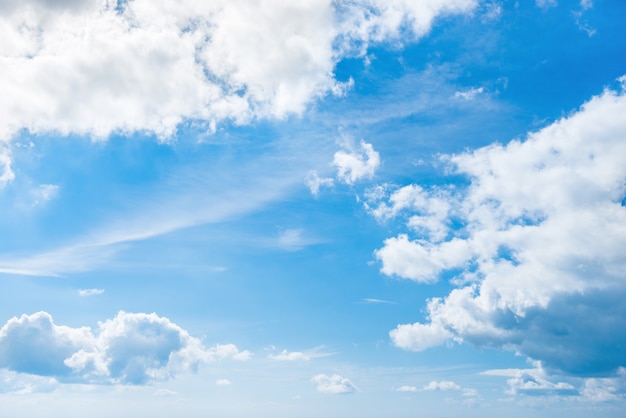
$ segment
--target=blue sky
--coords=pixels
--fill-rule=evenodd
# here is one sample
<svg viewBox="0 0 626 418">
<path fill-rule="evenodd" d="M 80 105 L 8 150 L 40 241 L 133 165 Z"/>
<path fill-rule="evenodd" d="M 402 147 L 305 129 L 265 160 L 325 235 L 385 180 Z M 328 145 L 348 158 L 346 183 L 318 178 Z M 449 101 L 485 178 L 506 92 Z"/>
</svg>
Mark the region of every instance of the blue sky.
<svg viewBox="0 0 626 418">
<path fill-rule="evenodd" d="M 92 416 L 420 417 L 621 417 L 626 406 L 626 89 L 626 5 L 623 1 L 389 0 L 226 1 L 164 0 L 4 1 L 0 6 L 0 353 L 0 417 L 25 417 Z"/>
</svg>

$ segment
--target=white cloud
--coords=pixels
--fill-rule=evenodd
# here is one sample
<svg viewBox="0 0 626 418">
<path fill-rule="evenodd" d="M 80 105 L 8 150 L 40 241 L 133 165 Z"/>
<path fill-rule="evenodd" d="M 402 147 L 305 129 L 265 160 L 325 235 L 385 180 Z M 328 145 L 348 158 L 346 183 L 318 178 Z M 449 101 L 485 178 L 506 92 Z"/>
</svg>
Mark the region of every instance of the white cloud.
<svg viewBox="0 0 626 418">
<path fill-rule="evenodd" d="M 451 390 L 460 391 L 461 387 L 452 381 L 443 380 L 441 381 L 432 381 L 428 383 L 428 384 L 424 386 L 423 390 L 428 391 L 439 390 L 444 391 Z"/>
<path fill-rule="evenodd" d="M 115 318 L 99 323 L 96 334 L 88 327 L 74 328 L 56 325 L 48 313 L 41 312 L 10 319 L 0 330 L 0 367 L 20 373 L 54 377 L 62 382 L 140 384 L 166 379 L 177 374 L 195 370 L 201 364 L 229 358 L 246 361 L 251 355 L 248 351 L 240 351 L 233 344 L 221 345 L 207 348 L 196 338 L 190 336 L 187 332 L 166 318 L 153 314 L 119 312 Z"/>
<path fill-rule="evenodd" d="M 348 379 L 334 373 L 331 377 L 324 374 L 320 374 L 315 376 L 311 379 L 313 383 L 317 384 L 317 391 L 321 393 L 332 394 L 348 394 L 353 393 L 357 389 L 355 385 Z"/>
<path fill-rule="evenodd" d="M 277 361 L 300 361 L 304 360 L 305 361 L 310 360 L 311 357 L 306 353 L 294 351 L 295 352 L 288 352 L 287 350 L 283 350 L 283 351 L 277 354 L 269 354 L 268 357 L 269 359 Z"/>
<path fill-rule="evenodd" d="M 219 0 L 208 2 L 189 0 L 131 0 L 124 2 L 109 0 L 56 2 L 3 2 L 0 8 L 0 78 L 0 111 L 4 116 L 0 125 L 0 139 L 6 140 L 23 127 L 34 133 L 49 132 L 82 134 L 103 138 L 114 132 L 151 132 L 162 138 L 171 136 L 182 121 L 192 120 L 205 122 L 207 131 L 215 130 L 215 124 L 228 119 L 242 124 L 255 118 L 280 117 L 303 112 L 311 101 L 329 94 L 343 95 L 352 82 L 338 83 L 333 76 L 334 65 L 344 56 L 364 53 L 369 43 L 398 38 L 403 27 L 411 28 L 416 37 L 427 33 L 434 19 L 440 15 L 469 12 L 477 5 L 475 0 L 384 1 L 378 0 L 339 1 L 323 0 L 290 1 L 286 0 Z"/>
<path fill-rule="evenodd" d="M 369 190 L 366 196 L 369 202 L 364 205 L 379 222 L 383 222 L 397 216 L 402 213 L 410 212 L 411 214 L 406 224 L 409 228 L 430 241 L 441 241 L 449 234 L 449 219 L 451 208 L 449 201 L 451 197 L 451 192 L 447 190 L 440 190 L 436 196 L 417 185 L 408 185 L 393 191 L 390 196 L 386 196 L 391 186 L 387 185 Z M 389 203 L 379 202 L 387 197 Z M 372 208 L 377 202 L 378 206 Z"/>
<path fill-rule="evenodd" d="M 467 263 L 468 258 L 472 253 L 468 243 L 462 240 L 455 239 L 436 245 L 431 244 L 427 242 L 411 241 L 406 234 L 401 234 L 397 237 L 386 239 L 383 248 L 375 251 L 375 255 L 383 264 L 381 272 L 390 276 L 394 275 L 425 283 L 436 281 L 438 273 L 443 270 L 462 266 Z"/>
<path fill-rule="evenodd" d="M 0 147 L 0 189 L 4 187 L 8 183 L 12 181 L 15 177 L 15 176 L 12 170 L 12 160 L 9 151 L 4 147 Z"/>
<path fill-rule="evenodd" d="M 606 375 L 625 365 L 622 357 L 609 348 L 624 345 L 626 337 L 614 331 L 626 327 L 624 298 L 626 291 L 623 272 L 626 268 L 626 207 L 626 167 L 624 163 L 626 126 L 626 95 L 608 90 L 583 105 L 579 111 L 529 136 L 525 141 L 512 141 L 504 146 L 496 144 L 465 153 L 443 157 L 456 173 L 467 176 L 472 184 L 447 196 L 449 208 L 447 221 L 455 220 L 458 227 L 449 230 L 445 240 L 411 239 L 407 233 L 390 239 L 375 254 L 382 263 L 382 273 L 424 282 L 436 281 L 442 272 L 455 270 L 454 288 L 446 297 L 431 299 L 427 305 L 429 322 L 400 325 L 390 333 L 397 346 L 413 350 L 422 350 L 449 340 L 509 348 L 543 363 L 544 368 L 574 374 Z M 379 206 L 379 212 L 397 216 L 410 216 L 393 208 L 417 206 L 392 203 Z M 425 200 L 442 198 L 442 191 L 436 187 L 413 195 Z"/>
<path fill-rule="evenodd" d="M 332 187 L 334 184 L 334 180 L 331 178 L 321 178 L 316 171 L 311 171 L 307 176 L 305 180 L 305 185 L 309 188 L 311 193 L 314 197 L 318 197 L 321 187 Z"/>
<path fill-rule="evenodd" d="M 333 161 L 333 165 L 338 169 L 337 177 L 346 184 L 351 184 L 363 178 L 372 178 L 376 170 L 380 164 L 380 157 L 378 152 L 376 152 L 371 144 L 361 141 L 360 144 L 360 149 L 349 152 L 341 150 L 335 153 Z"/>
<path fill-rule="evenodd" d="M 468 90 L 464 91 L 459 91 L 455 92 L 454 96 L 455 98 L 467 101 L 471 101 L 475 99 L 476 97 L 484 92 L 484 88 L 482 87 L 478 87 L 480 88 L 472 88 Z"/>
<path fill-rule="evenodd" d="M 84 297 L 92 296 L 97 295 L 103 294 L 105 292 L 104 289 L 90 288 L 92 289 L 79 289 L 78 292 L 79 296 Z"/>
<path fill-rule="evenodd" d="M 419 390 L 417 387 L 413 386 L 404 385 L 396 389 L 396 391 L 401 392 L 418 392 Z"/>
</svg>

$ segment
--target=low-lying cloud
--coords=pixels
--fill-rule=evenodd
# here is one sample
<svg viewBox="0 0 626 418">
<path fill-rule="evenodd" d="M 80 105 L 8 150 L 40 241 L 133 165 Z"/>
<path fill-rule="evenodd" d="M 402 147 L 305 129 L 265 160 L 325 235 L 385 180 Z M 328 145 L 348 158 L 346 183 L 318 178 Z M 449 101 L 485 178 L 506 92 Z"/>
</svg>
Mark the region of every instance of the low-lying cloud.
<svg viewBox="0 0 626 418">
<path fill-rule="evenodd" d="M 121 312 L 113 318 L 99 323 L 95 332 L 88 327 L 74 328 L 55 324 L 50 314 L 43 312 L 11 318 L 0 330 L 0 367 L 14 372 L 54 378 L 61 382 L 72 382 L 102 384 L 144 384 L 154 381 L 167 379 L 181 373 L 194 372 L 200 365 L 223 359 L 248 360 L 252 354 L 247 351 L 241 351 L 233 344 L 219 344 L 209 348 L 205 347 L 202 342 L 168 319 L 154 314 Z"/>
</svg>

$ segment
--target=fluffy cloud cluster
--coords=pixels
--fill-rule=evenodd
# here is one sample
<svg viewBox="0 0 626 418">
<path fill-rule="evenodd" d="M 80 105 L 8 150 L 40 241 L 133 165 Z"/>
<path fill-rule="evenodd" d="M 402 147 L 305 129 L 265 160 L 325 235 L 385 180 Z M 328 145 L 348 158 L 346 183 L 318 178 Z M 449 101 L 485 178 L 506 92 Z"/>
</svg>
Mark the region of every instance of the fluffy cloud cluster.
<svg viewBox="0 0 626 418">
<path fill-rule="evenodd" d="M 351 184 L 363 178 L 372 178 L 380 164 L 380 154 L 375 150 L 371 144 L 361 141 L 358 149 L 348 152 L 341 150 L 335 153 L 333 161 L 333 165 L 337 168 L 337 175 L 338 179 L 347 184 Z"/>
<path fill-rule="evenodd" d="M 241 351 L 233 344 L 219 345 L 209 348 L 204 347 L 200 340 L 191 336 L 184 330 L 166 318 L 153 314 L 119 312 L 115 318 L 100 323 L 96 334 L 88 327 L 74 328 L 55 324 L 47 312 L 40 312 L 11 319 L 0 329 L 0 367 L 16 372 L 56 378 L 61 381 L 100 383 L 142 384 L 155 380 L 165 379 L 179 373 L 195 370 L 199 364 L 228 358 L 247 361 L 251 354 L 247 351 Z"/>
<path fill-rule="evenodd" d="M 320 374 L 315 376 L 310 380 L 317 385 L 317 391 L 321 393 L 332 394 L 348 394 L 356 391 L 356 386 L 348 379 L 336 374 L 329 376 L 324 374 Z"/>
<path fill-rule="evenodd" d="M 211 130 L 218 121 L 230 120 L 240 124 L 257 117 L 279 117 L 302 112 L 311 101 L 328 94 L 343 94 L 350 85 L 337 82 L 333 73 L 335 64 L 344 57 L 363 54 L 369 43 L 398 38 L 407 26 L 415 36 L 424 35 L 438 15 L 467 12 L 475 6 L 475 0 L 382 1 L 378 0 L 306 0 L 294 2 L 287 0 L 153 0 L 21 1 L 13 0 L 0 3 L 0 114 L 0 139 L 7 140 L 22 128 L 34 133 L 50 131 L 66 134 L 74 133 L 105 137 L 112 132 L 150 132 L 164 138 L 172 135 L 183 121 L 198 121 Z"/>
<path fill-rule="evenodd" d="M 480 346 L 504 347 L 540 361 L 546 369 L 574 375 L 599 376 L 615 373 L 626 364 L 623 348 L 626 344 L 626 199 L 626 97 L 623 93 L 608 90 L 583 105 L 579 111 L 529 136 L 525 141 L 514 140 L 504 146 L 496 144 L 470 152 L 444 157 L 453 171 L 470 179 L 469 186 L 423 188 L 410 185 L 395 191 L 384 201 L 370 202 L 370 211 L 381 219 L 397 216 L 406 216 L 408 231 L 388 239 L 375 255 L 381 261 L 383 274 L 424 282 L 436 281 L 442 273 L 452 274 L 455 288 L 445 297 L 428 300 L 426 322 L 400 325 L 390 333 L 395 344 L 409 350 L 420 350 L 449 341 L 467 342 Z"/>
</svg>

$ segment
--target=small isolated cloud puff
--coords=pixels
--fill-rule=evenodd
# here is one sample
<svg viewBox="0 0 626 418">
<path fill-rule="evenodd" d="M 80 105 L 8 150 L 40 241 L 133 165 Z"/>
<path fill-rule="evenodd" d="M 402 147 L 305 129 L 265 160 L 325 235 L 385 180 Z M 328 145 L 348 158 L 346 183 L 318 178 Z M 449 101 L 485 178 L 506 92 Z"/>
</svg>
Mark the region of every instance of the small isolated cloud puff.
<svg viewBox="0 0 626 418">
<path fill-rule="evenodd" d="M 445 196 L 437 186 L 427 190 L 412 188 L 421 200 L 447 198 L 446 218 L 439 223 L 446 227 L 445 239 L 439 241 L 418 230 L 415 240 L 406 233 L 387 239 L 375 255 L 382 263 L 382 273 L 421 282 L 434 282 L 445 272 L 453 273 L 456 287 L 445 297 L 431 299 L 427 305 L 427 323 L 402 324 L 389 333 L 395 344 L 406 349 L 419 351 L 448 341 L 467 342 L 479 346 L 503 347 L 541 361 L 547 371 L 601 377 L 614 374 L 626 364 L 626 360 L 620 350 L 626 343 L 626 272 L 626 165 L 623 160 L 626 150 L 626 97 L 623 93 L 607 90 L 586 103 L 575 113 L 531 135 L 524 141 L 512 141 L 504 146 L 495 144 L 472 151 L 443 157 L 455 173 L 467 176 L 471 184 Z M 394 211 L 395 202 L 381 206 L 383 212 L 398 216 L 412 216 L 410 210 L 419 211 L 427 204 L 407 206 L 409 213 Z"/>
<path fill-rule="evenodd" d="M 115 318 L 99 323 L 96 335 L 89 327 L 74 328 L 56 325 L 48 313 L 39 312 L 32 315 L 23 315 L 19 318 L 11 318 L 0 330 L 0 367 L 20 373 L 53 377 L 62 382 L 109 384 L 144 384 L 151 381 L 167 379 L 177 374 L 195 370 L 199 364 L 227 358 L 246 360 L 251 356 L 247 351 L 240 352 L 233 344 L 221 345 L 205 348 L 200 341 L 166 318 L 153 314 L 119 312 Z"/>
<path fill-rule="evenodd" d="M 300 352 L 289 352 L 286 350 L 284 350 L 278 354 L 269 354 L 268 359 L 279 361 L 307 361 L 311 359 L 310 355 Z"/>
<path fill-rule="evenodd" d="M 418 392 L 419 390 L 417 387 L 413 386 L 404 385 L 396 389 L 396 391 L 401 392 Z"/>
<path fill-rule="evenodd" d="M 324 374 L 320 374 L 315 376 L 311 379 L 313 383 L 317 384 L 317 391 L 321 393 L 330 394 L 348 394 L 353 393 L 357 389 L 355 385 L 348 379 L 334 373 L 331 377 Z"/>
<path fill-rule="evenodd" d="M 438 390 L 445 391 L 450 390 L 454 390 L 458 391 L 462 388 L 453 381 L 441 380 L 443 381 L 432 381 L 428 383 L 428 384 L 424 386 L 423 390 L 428 391 Z"/>
<path fill-rule="evenodd" d="M 101 289 L 94 288 L 90 289 L 82 289 L 78 290 L 78 292 L 79 296 L 84 297 L 92 296 L 97 295 L 103 294 L 105 292 L 104 289 Z"/>
<path fill-rule="evenodd" d="M 305 179 L 305 184 L 309 189 L 311 193 L 314 197 L 318 197 L 322 187 L 332 187 L 334 184 L 334 180 L 331 178 L 321 178 L 316 171 L 311 171 Z"/>
<path fill-rule="evenodd" d="M 364 178 L 372 178 L 376 170 L 380 164 L 380 154 L 376 152 L 371 144 L 361 141 L 360 144 L 360 149 L 349 153 L 342 150 L 335 153 L 333 161 L 333 165 L 338 169 L 337 178 L 347 184 L 352 184 L 357 181 Z"/>
</svg>

